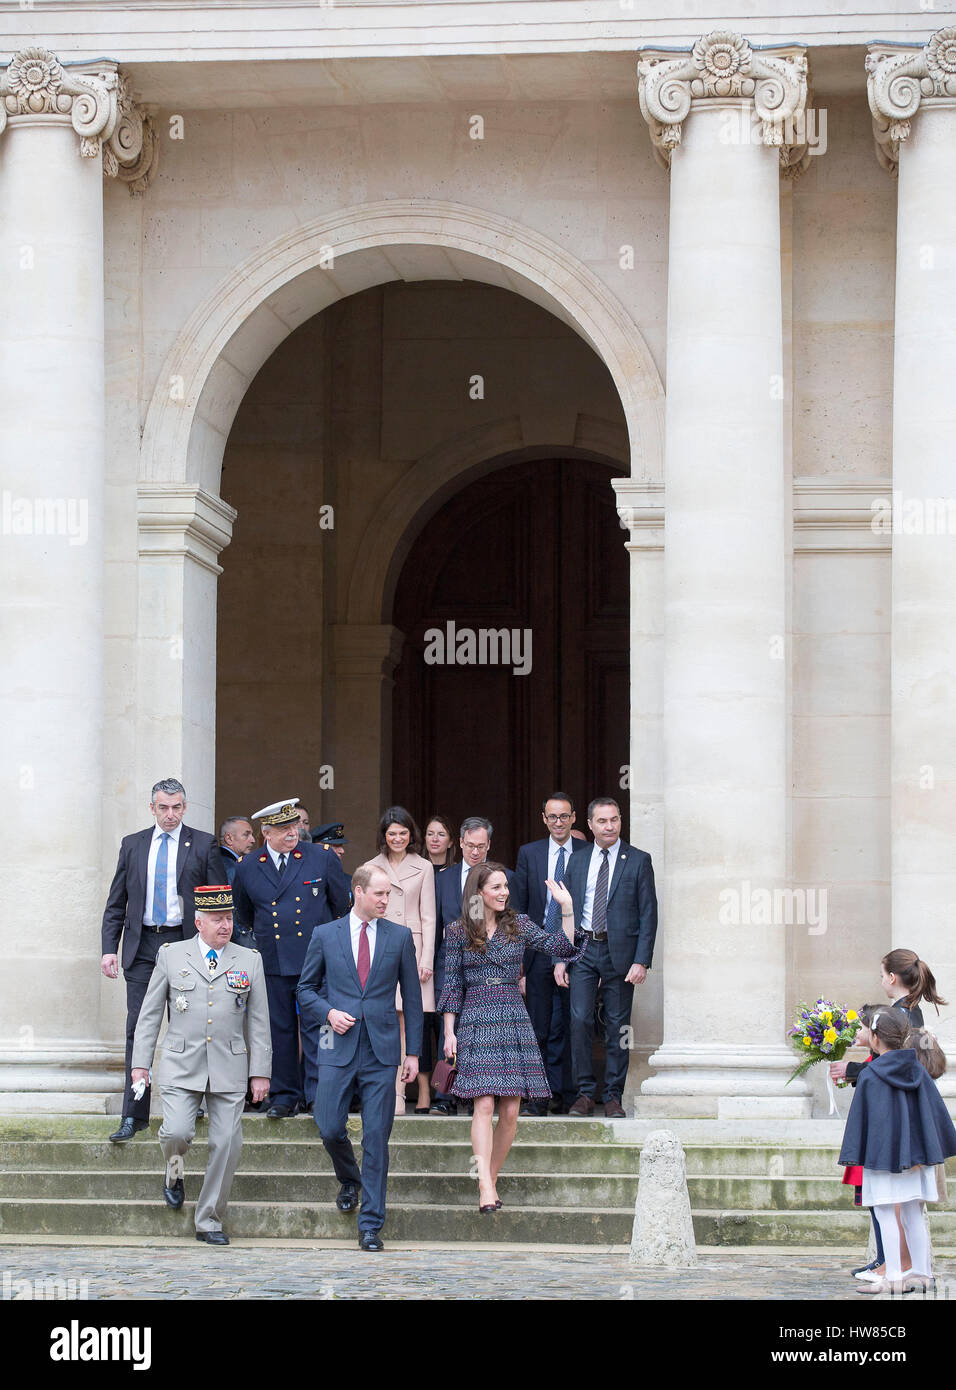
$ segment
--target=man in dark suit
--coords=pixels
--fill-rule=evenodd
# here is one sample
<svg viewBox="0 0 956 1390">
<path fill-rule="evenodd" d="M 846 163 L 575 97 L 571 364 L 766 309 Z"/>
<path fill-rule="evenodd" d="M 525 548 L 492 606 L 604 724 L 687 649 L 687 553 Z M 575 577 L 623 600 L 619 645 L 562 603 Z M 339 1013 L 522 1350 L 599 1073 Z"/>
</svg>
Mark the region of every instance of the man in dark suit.
<svg viewBox="0 0 956 1390">
<path fill-rule="evenodd" d="M 463 856 L 460 861 L 447 866 L 439 873 L 436 883 L 436 938 L 434 962 L 434 986 L 436 1003 L 444 986 L 445 928 L 461 916 L 464 883 L 471 869 L 486 861 L 490 851 L 493 828 L 491 822 L 482 816 L 467 817 L 461 824 L 459 845 Z M 457 1115 L 457 1103 L 454 1097 L 435 1090 L 430 1113 L 452 1116 Z"/>
<path fill-rule="evenodd" d="M 572 854 L 590 848 L 587 842 L 572 837 L 575 815 L 571 797 L 557 790 L 542 805 L 542 819 L 549 832 L 547 837 L 519 847 L 510 901 L 511 907 L 550 931 L 561 928 L 561 910 L 546 887 L 546 879 L 565 883 L 567 865 Z M 570 1003 L 567 990 L 558 988 L 552 959 L 541 952 L 527 951 L 525 955 L 526 1005 L 549 1076 L 549 1084 L 559 1107 L 569 1107 L 575 1098 L 570 1035 Z M 557 1040 L 561 1059 L 559 1065 L 549 1065 L 554 1003 L 557 995 L 560 1023 Z M 522 1115 L 543 1116 L 548 1113 L 547 1101 L 527 1101 L 521 1107 Z"/>
<path fill-rule="evenodd" d="M 220 848 L 226 875 L 226 881 L 231 887 L 234 881 L 236 869 L 246 855 L 252 852 L 255 846 L 255 835 L 251 823 L 246 817 L 232 816 L 222 822 L 219 835 Z"/>
<path fill-rule="evenodd" d="M 335 1203 L 340 1211 L 351 1212 L 358 1206 L 358 1186 L 362 1187 L 361 1211 L 358 1220 L 360 1249 L 377 1252 L 384 1248 L 379 1232 L 385 1221 L 388 1142 L 394 1119 L 395 1073 L 402 1060 L 401 1037 L 396 1004 L 396 986 L 401 988 L 407 1052 L 401 1077 L 406 1084 L 416 1080 L 423 1032 L 422 999 L 413 939 L 408 929 L 385 918 L 390 891 L 389 877 L 378 866 L 361 865 L 352 877 L 355 906 L 347 916 L 315 928 L 297 991 L 302 1017 L 323 1034 L 319 1050 L 320 1081 L 315 1110 L 315 1120 L 341 1186 Z M 363 1161 L 360 1172 L 347 1131 L 349 1103 L 356 1084 L 361 1092 Z"/>
<path fill-rule="evenodd" d="M 318 1070 L 319 1030 L 297 1016 L 296 989 L 314 928 L 347 913 L 350 901 L 349 883 L 334 852 L 300 839 L 296 797 L 268 806 L 254 816 L 261 821 L 265 844 L 260 853 L 247 855 L 236 872 L 233 888 L 236 921 L 243 933 L 251 931 L 263 961 L 270 1014 L 273 1059 L 268 1119 L 282 1119 L 314 1104 Z M 302 1063 L 298 1057 L 301 1031 Z"/>
<path fill-rule="evenodd" d="M 657 903 L 651 856 L 621 840 L 621 810 L 614 799 L 600 797 L 589 803 L 588 823 L 595 840 L 590 854 L 573 854 L 564 879 L 572 895 L 575 921 L 585 933 L 584 955 L 572 966 L 570 996 L 573 1065 L 578 1096 L 568 1113 L 575 1116 L 593 1115 L 596 1085 L 592 1061 L 594 1007 L 599 984 L 603 984 L 606 1016 L 605 1117 L 622 1118 L 625 1113 L 621 1102 L 628 1069 L 631 1010 L 634 984 L 642 984 L 651 965 L 657 927 Z M 567 972 L 563 966 L 554 972 L 559 983 L 567 983 Z"/>
<path fill-rule="evenodd" d="M 130 1093 L 131 1056 L 136 1026 L 160 945 L 196 935 L 194 893 L 195 887 L 224 882 L 225 872 L 218 844 L 212 834 L 183 825 L 186 802 L 185 790 L 178 780 L 169 778 L 153 785 L 150 806 L 156 824 L 123 838 L 102 922 L 102 973 L 109 979 L 117 978 L 121 964 L 117 953 L 122 937 L 122 966 L 127 989 L 126 1070 L 122 1119 L 119 1129 L 109 1136 L 114 1143 L 126 1142 L 149 1123 L 150 1089 L 137 1101 Z"/>
</svg>

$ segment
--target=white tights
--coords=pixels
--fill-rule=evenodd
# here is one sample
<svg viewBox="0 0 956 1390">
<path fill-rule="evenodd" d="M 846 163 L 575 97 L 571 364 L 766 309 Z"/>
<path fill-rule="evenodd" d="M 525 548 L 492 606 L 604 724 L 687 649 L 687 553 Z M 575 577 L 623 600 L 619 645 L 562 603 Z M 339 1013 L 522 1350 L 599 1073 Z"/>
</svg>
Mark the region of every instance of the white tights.
<svg viewBox="0 0 956 1390">
<path fill-rule="evenodd" d="M 900 1203 L 900 1223 L 905 1234 L 911 1260 L 911 1273 L 930 1277 L 930 1241 L 920 1199 L 914 1199 Z M 899 1281 L 902 1277 L 899 1227 L 897 1223 L 894 1205 L 876 1205 L 873 1210 L 880 1227 L 886 1266 L 886 1278 L 891 1281 Z"/>
</svg>

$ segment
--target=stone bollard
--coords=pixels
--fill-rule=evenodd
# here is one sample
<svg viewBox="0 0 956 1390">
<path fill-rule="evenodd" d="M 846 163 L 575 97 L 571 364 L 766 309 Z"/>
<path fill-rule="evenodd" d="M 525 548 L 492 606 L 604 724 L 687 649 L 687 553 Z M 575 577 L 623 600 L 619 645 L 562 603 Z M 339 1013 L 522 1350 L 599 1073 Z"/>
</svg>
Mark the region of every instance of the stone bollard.
<svg viewBox="0 0 956 1390">
<path fill-rule="evenodd" d="M 694 1268 L 698 1262 L 686 1176 L 685 1155 L 678 1137 L 667 1130 L 656 1130 L 649 1135 L 642 1148 L 640 1159 L 640 1172 L 630 1251 L 630 1263 L 647 1267 L 666 1268 Z"/>
</svg>

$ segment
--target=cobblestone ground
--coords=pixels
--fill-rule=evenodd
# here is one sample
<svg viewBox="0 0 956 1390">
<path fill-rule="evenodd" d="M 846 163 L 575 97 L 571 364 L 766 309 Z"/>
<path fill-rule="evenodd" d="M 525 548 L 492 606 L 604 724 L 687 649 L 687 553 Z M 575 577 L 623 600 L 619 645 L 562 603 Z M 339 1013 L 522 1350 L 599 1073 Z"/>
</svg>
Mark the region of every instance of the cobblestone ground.
<svg viewBox="0 0 956 1390">
<path fill-rule="evenodd" d="M 209 1298 L 414 1300 L 424 1298 L 505 1300 L 542 1299 L 586 1299 L 849 1300 L 860 1305 L 875 1301 L 858 1295 L 849 1272 L 856 1252 L 805 1252 L 794 1254 L 701 1252 L 698 1269 L 677 1273 L 638 1270 L 629 1265 L 626 1249 L 592 1247 L 587 1249 L 390 1246 L 382 1254 L 367 1254 L 343 1245 L 244 1241 L 217 1250 L 172 1240 L 161 1245 L 92 1243 L 78 1245 L 0 1243 L 0 1299 L 81 1298 L 100 1300 Z M 937 1297 L 956 1299 L 956 1261 L 938 1261 Z"/>
</svg>

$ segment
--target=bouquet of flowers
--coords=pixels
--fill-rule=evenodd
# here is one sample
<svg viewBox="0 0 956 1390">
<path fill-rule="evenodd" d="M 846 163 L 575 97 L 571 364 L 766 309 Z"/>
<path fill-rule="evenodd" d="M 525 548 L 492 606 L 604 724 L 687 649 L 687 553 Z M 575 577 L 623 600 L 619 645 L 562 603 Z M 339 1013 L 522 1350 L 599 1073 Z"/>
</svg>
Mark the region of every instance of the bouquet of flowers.
<svg viewBox="0 0 956 1390">
<path fill-rule="evenodd" d="M 813 1006 L 801 1006 L 796 1023 L 788 1032 L 789 1041 L 802 1060 L 788 1079 L 788 1083 L 808 1071 L 810 1067 L 821 1061 L 839 1061 L 854 1043 L 855 1036 L 862 1025 L 856 1012 L 820 997 Z"/>
</svg>

